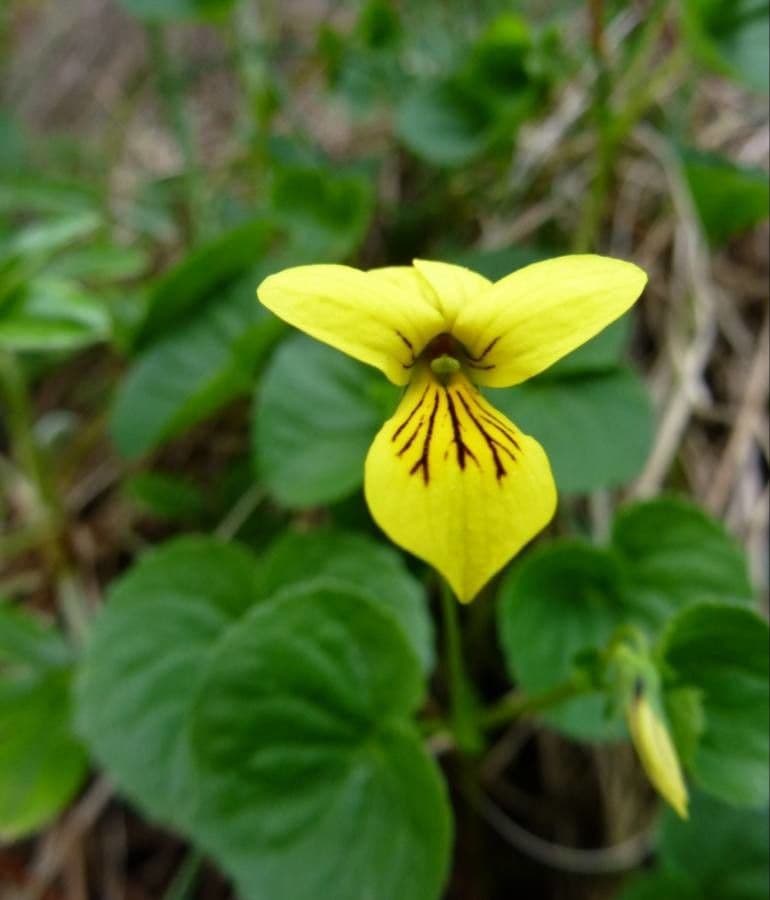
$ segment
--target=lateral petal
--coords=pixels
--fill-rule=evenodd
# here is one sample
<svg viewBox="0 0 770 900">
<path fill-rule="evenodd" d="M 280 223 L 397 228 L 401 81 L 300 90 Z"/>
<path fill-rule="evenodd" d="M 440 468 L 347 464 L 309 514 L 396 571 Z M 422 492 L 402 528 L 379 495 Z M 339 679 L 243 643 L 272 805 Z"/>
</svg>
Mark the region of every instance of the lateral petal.
<svg viewBox="0 0 770 900">
<path fill-rule="evenodd" d="M 286 269 L 265 279 L 256 291 L 261 303 L 289 324 L 363 362 L 379 368 L 395 384 L 407 384 L 418 356 L 429 340 L 445 330 L 443 316 L 417 291 L 411 291 L 375 271 L 367 272 L 341 265 L 308 265 Z"/>
<path fill-rule="evenodd" d="M 587 341 L 629 309 L 640 295 L 646 283 L 646 274 L 638 267 L 628 262 L 595 255 L 570 255 L 539 262 L 525 267 L 498 281 L 471 303 L 463 306 L 454 325 L 453 335 L 465 346 L 476 383 L 494 387 L 512 386 L 538 374 Z"/>
<path fill-rule="evenodd" d="M 374 520 L 394 542 L 434 566 L 446 578 L 461 601 L 469 602 L 489 579 L 551 520 L 556 506 L 556 490 L 548 461 L 540 444 L 520 431 L 490 404 L 460 371 L 443 384 L 425 367 L 419 367 L 394 416 L 387 421 L 374 440 L 365 463 L 365 495 Z"/>
</svg>

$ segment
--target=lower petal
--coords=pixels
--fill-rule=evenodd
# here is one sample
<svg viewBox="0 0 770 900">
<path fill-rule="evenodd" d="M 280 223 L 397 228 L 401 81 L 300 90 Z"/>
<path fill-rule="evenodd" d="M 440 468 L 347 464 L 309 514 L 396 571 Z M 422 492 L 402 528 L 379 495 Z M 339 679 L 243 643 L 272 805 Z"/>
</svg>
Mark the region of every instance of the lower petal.
<svg viewBox="0 0 770 900">
<path fill-rule="evenodd" d="M 492 576 L 551 520 L 556 506 L 556 489 L 545 452 L 535 440 L 521 432 L 485 399 L 460 371 L 441 384 L 426 366 L 416 373 L 394 416 L 385 423 L 372 444 L 366 461 L 365 488 L 367 503 L 376 522 L 394 542 L 434 566 L 446 578 L 461 601 L 469 602 Z"/>
</svg>

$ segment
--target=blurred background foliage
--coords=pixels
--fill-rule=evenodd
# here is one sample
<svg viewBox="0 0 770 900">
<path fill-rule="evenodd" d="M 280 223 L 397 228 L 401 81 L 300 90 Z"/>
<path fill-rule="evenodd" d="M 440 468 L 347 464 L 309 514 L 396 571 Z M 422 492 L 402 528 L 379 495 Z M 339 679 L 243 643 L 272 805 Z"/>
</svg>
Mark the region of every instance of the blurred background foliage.
<svg viewBox="0 0 770 900">
<path fill-rule="evenodd" d="M 494 403 L 548 449 L 562 498 L 550 533 L 469 611 L 464 622 L 481 700 L 492 701 L 511 683 L 536 696 L 558 689 L 578 669 L 592 678 L 592 690 L 546 713 L 544 729 L 525 721 L 496 734 L 475 772 L 487 798 L 480 808 L 455 789 L 455 853 L 447 898 L 493 898 L 759 900 L 766 895 L 766 656 L 757 608 L 766 611 L 767 545 L 768 4 L 762 0 L 593 0 L 587 3 L 436 0 L 6 0 L 0 7 L 0 544 L 0 617 L 0 835 L 27 839 L 0 849 L 0 881 L 26 898 L 221 898 L 232 890 L 215 865 L 186 854 L 183 833 L 211 853 L 248 895 L 275 877 L 235 851 L 245 825 L 226 814 L 240 788 L 237 759 L 199 735 L 229 726 L 206 696 L 238 696 L 221 646 L 194 711 L 184 691 L 227 622 L 243 655 L 263 650 L 248 602 L 322 571 L 370 590 L 408 638 L 382 631 L 382 645 L 412 673 L 390 703 L 399 722 L 414 713 L 418 680 L 434 669 L 430 607 L 436 589 L 419 565 L 379 546 L 361 495 L 365 451 L 399 395 L 379 374 L 287 329 L 255 302 L 254 288 L 267 273 L 308 261 L 337 261 L 367 267 L 406 263 L 418 256 L 456 261 L 494 278 L 549 255 L 595 251 L 632 259 L 649 272 L 649 286 L 638 310 L 531 383 L 494 393 Z M 608 653 L 629 627 L 641 647 L 697 793 L 690 823 L 661 821 L 613 709 Z M 414 897 L 429 900 L 448 845 L 448 826 L 437 827 L 434 847 L 417 828 Z M 109 590 L 111 599 L 90 647 L 74 729 L 71 684 L 92 615 Z M 387 752 L 439 805 L 431 768 L 412 745 Z M 188 788 L 226 769 L 236 780 L 212 785 L 203 817 Z M 362 841 L 359 864 L 386 883 L 391 863 Z M 175 605 L 175 592 L 195 592 L 206 631 Z M 89 777 L 89 756 L 98 760 L 135 806 L 120 801 L 101 777 Z M 444 674 L 440 666 L 432 679 L 427 712 L 442 704 Z M 152 666 L 184 644 L 174 679 Z M 451 757 L 443 768 L 453 785 L 469 777 Z M 162 615 L 142 602 L 163 581 Z M 371 610 L 359 625 L 370 635 L 383 625 Z M 264 613 L 261 627 L 279 636 L 285 625 Z M 334 829 L 315 838 L 325 848 L 340 842 Z M 179 740 L 189 720 L 196 754 Z M 163 766 L 172 749 L 178 764 L 170 781 Z M 333 604 L 346 628 L 350 612 L 339 597 Z M 175 708 L 152 707 L 159 696 L 179 698 Z M 169 627 L 146 630 L 158 614 Z"/>
</svg>

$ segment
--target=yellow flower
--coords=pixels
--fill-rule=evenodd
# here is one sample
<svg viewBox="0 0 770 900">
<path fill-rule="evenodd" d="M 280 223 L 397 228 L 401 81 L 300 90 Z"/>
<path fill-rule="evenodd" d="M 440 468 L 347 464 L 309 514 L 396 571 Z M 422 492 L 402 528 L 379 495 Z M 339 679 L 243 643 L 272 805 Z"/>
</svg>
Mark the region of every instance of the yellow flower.
<svg viewBox="0 0 770 900">
<path fill-rule="evenodd" d="M 663 718 L 656 712 L 642 687 L 631 701 L 628 710 L 628 722 L 632 740 L 643 768 L 654 788 L 673 808 L 681 818 L 687 819 L 688 795 L 678 756 Z"/>
<path fill-rule="evenodd" d="M 646 275 L 631 263 L 593 255 L 574 255 L 538 262 L 493 283 L 466 268 L 445 263 L 415 260 L 413 266 L 364 271 L 340 265 L 310 265 L 287 269 L 266 279 L 257 290 L 260 301 L 276 315 L 315 338 L 381 370 L 395 384 L 408 386 L 395 413 L 383 426 L 370 448 L 365 465 L 365 495 L 375 521 L 394 542 L 430 563 L 444 575 L 461 601 L 470 601 L 493 574 L 549 523 L 556 508 L 556 491 L 547 457 L 538 442 L 523 433 L 484 398 L 476 386 L 508 387 L 536 375 L 592 337 L 627 310 L 644 290 Z"/>
</svg>

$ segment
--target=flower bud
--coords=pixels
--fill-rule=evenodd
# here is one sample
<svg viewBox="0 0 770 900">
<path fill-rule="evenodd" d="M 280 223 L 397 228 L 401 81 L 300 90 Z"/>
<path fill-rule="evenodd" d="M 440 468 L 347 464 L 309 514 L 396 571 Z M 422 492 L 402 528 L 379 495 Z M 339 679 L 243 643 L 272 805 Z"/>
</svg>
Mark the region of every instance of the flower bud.
<svg viewBox="0 0 770 900">
<path fill-rule="evenodd" d="M 657 712 L 648 697 L 641 680 L 637 684 L 637 689 L 628 707 L 627 716 L 632 740 L 645 773 L 656 790 L 673 808 L 681 818 L 687 819 L 688 794 L 677 753 L 663 717 Z"/>
</svg>

